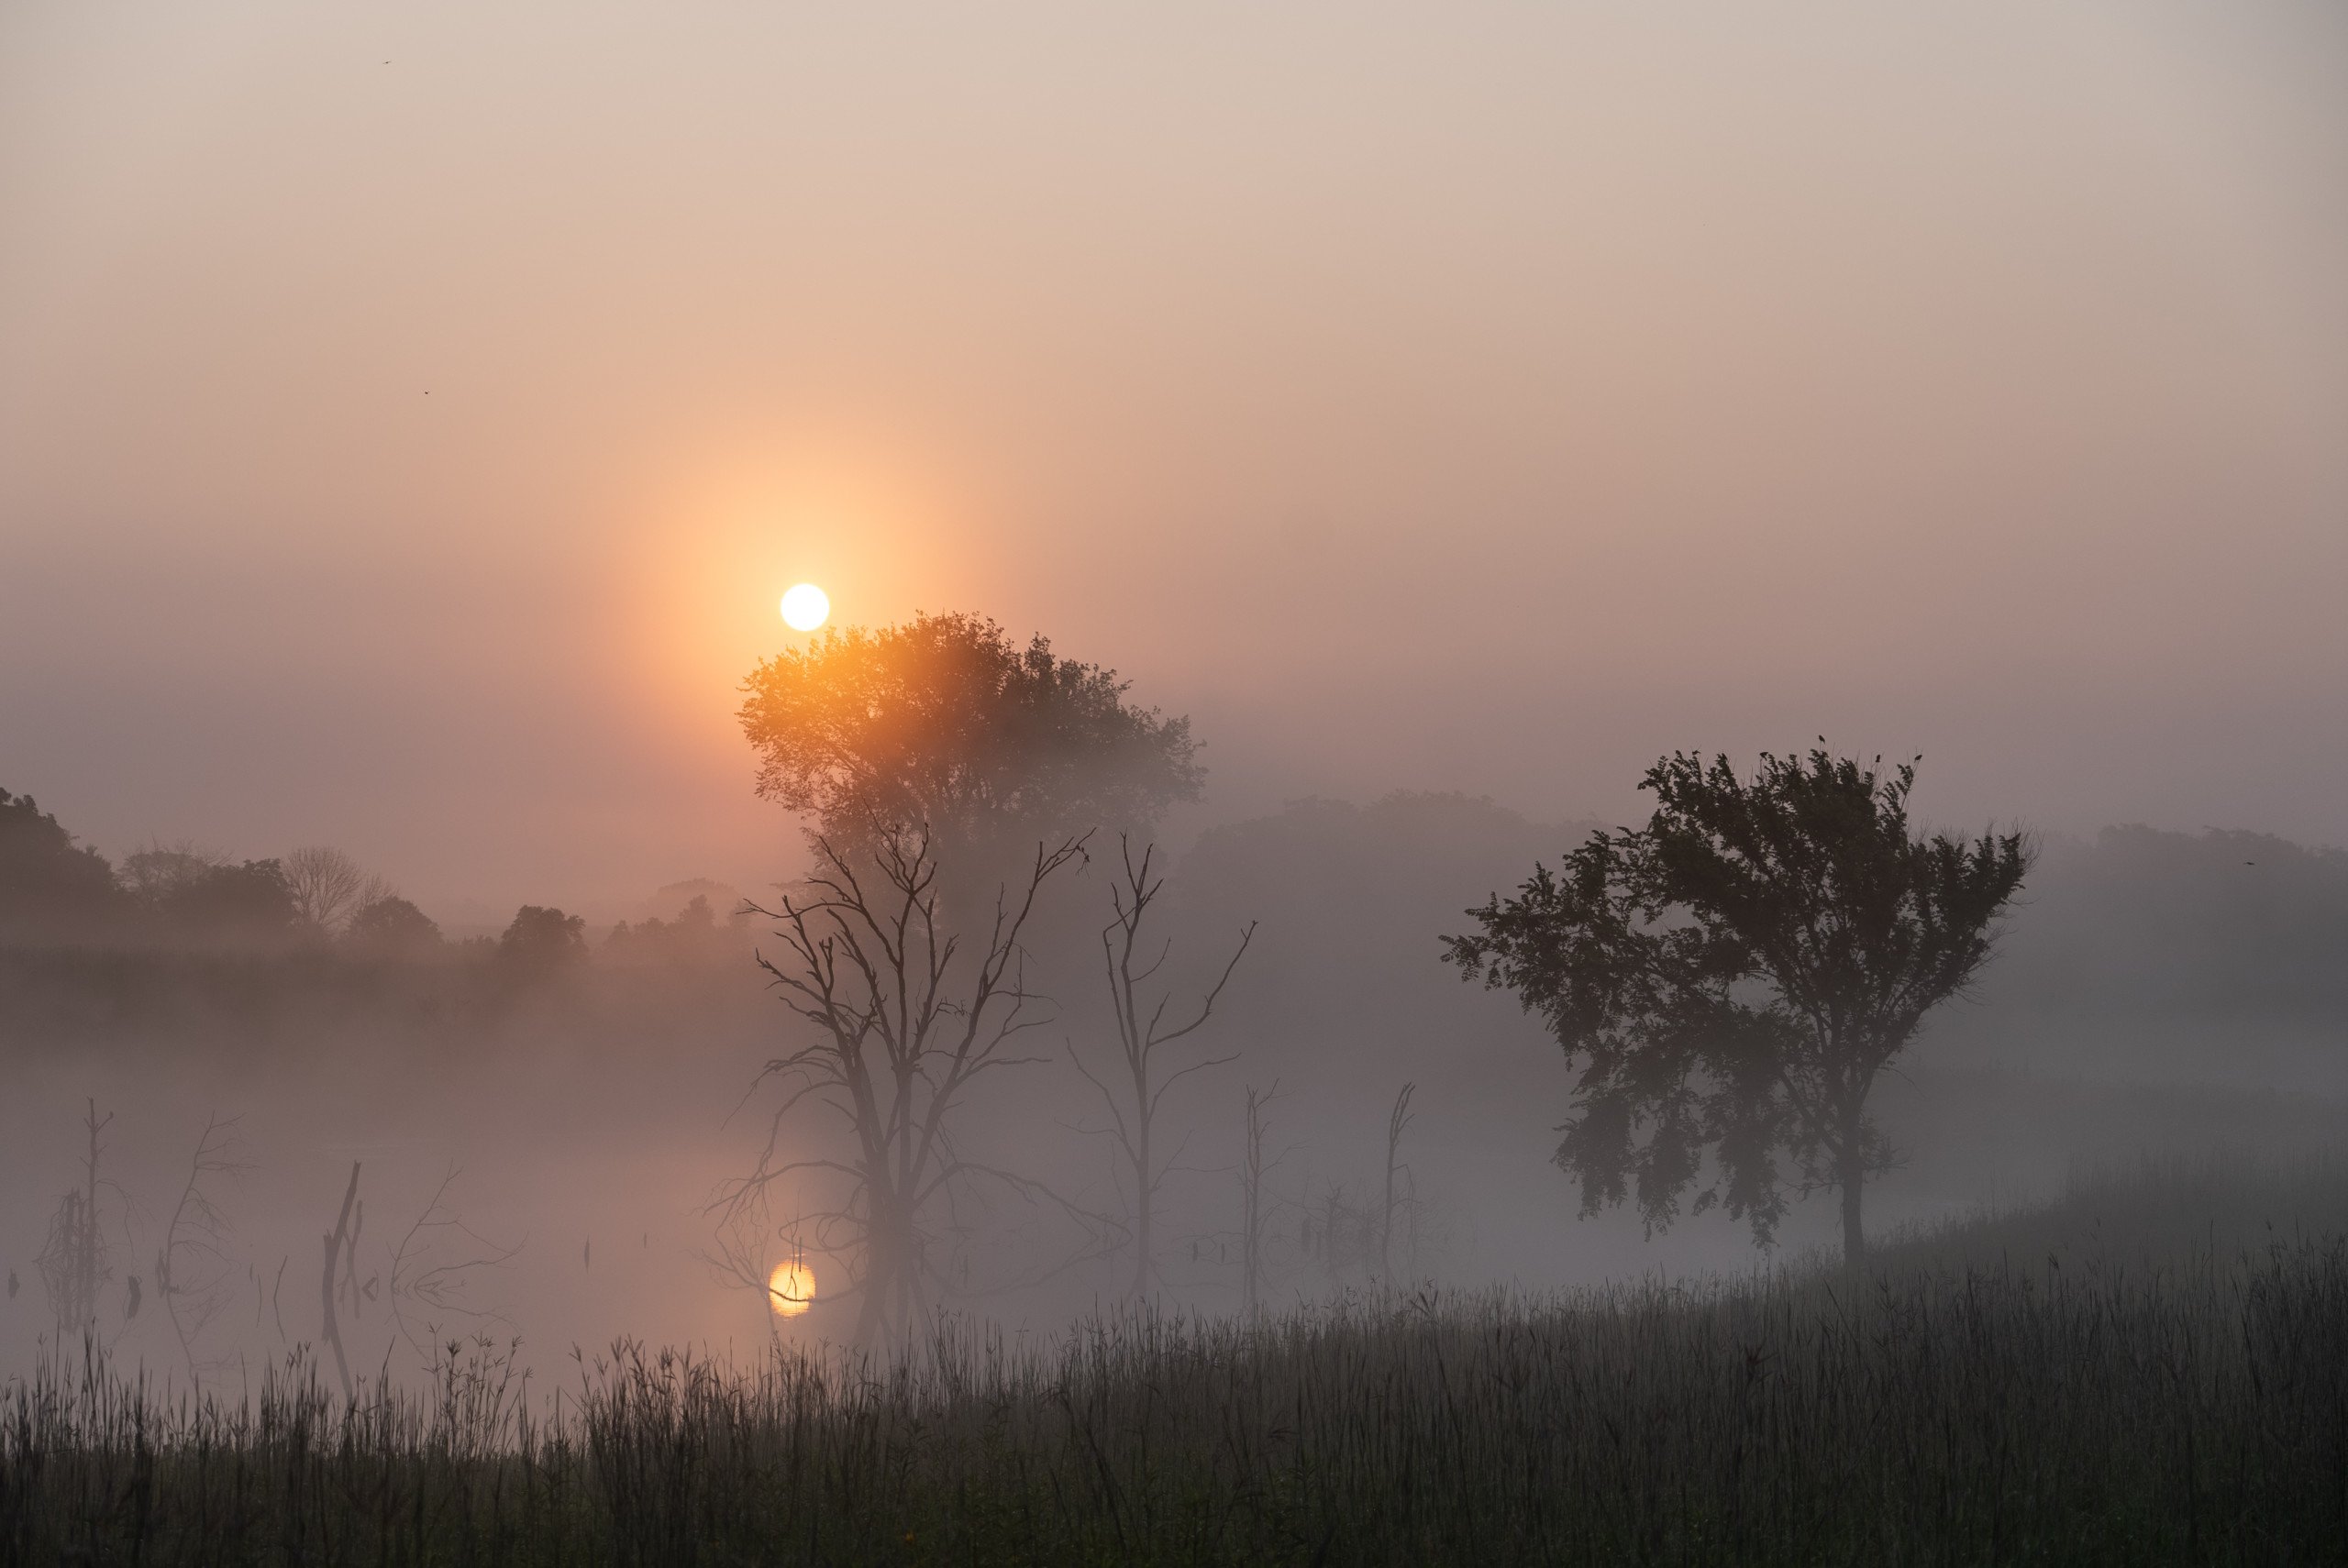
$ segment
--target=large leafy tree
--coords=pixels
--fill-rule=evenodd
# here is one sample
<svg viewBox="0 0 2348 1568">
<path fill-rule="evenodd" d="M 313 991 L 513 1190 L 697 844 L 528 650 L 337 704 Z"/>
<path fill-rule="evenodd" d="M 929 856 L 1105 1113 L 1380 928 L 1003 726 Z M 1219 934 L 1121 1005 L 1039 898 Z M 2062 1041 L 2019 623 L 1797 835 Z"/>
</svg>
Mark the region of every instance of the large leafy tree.
<svg viewBox="0 0 2348 1568">
<path fill-rule="evenodd" d="M 758 793 L 809 815 L 834 847 L 878 844 L 898 827 L 924 831 L 949 860 L 964 848 L 1015 846 L 1020 852 L 1095 826 L 1146 828 L 1169 804 L 1196 797 L 1204 778 L 1187 721 L 1126 701 L 1128 685 L 1109 669 L 1059 657 L 1041 635 L 1020 646 L 991 619 L 952 613 L 922 615 L 898 627 L 838 631 L 760 663 L 746 681 L 739 722 L 759 756 Z"/>
<path fill-rule="evenodd" d="M 1888 1146 L 1866 1112 L 1876 1076 L 1905 1048 L 1930 1010 L 1959 991 L 1990 956 L 1998 920 L 2021 888 L 2032 854 L 2023 834 L 1922 835 L 1910 823 L 1914 763 L 1887 770 L 1816 749 L 1802 759 L 1765 755 L 1748 781 L 1724 758 L 1678 754 L 1657 762 L 1641 786 L 1657 803 L 1644 830 L 1594 834 L 1555 871 L 1540 864 L 1514 896 L 1469 911 L 1479 930 L 1446 939 L 1446 959 L 1543 1016 L 1580 1071 L 1574 1110 L 1555 1160 L 1580 1183 L 1585 1215 L 1634 1195 L 1650 1226 L 1667 1226 L 1692 1188 L 1697 1213 L 1720 1203 L 1766 1243 L 1785 1212 L 1788 1191 L 1839 1190 L 1846 1260 L 1862 1257 L 1864 1182 L 1889 1163 Z"/>
</svg>

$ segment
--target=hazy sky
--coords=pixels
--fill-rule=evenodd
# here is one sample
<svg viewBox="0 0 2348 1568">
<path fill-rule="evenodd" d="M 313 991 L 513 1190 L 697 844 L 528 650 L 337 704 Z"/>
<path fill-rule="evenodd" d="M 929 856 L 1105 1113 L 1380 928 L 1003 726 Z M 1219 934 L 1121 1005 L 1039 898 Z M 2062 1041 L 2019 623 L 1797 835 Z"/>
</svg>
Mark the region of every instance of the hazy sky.
<svg viewBox="0 0 2348 1568">
<path fill-rule="evenodd" d="M 193 6 L 15 2 L 0 12 L 0 787 L 31 790 L 109 852 L 187 835 L 243 856 L 339 842 L 437 908 L 621 900 L 686 875 L 754 878 L 781 864 L 789 823 L 751 799 L 735 685 L 784 638 L 776 596 L 811 577 L 852 623 L 969 608 L 1117 667 L 1209 741 L 1214 816 L 1402 787 L 1469 789 L 1539 816 L 1629 813 L 1637 773 L 1663 749 L 1838 745 L 1927 756 L 1925 809 L 1943 819 L 2246 826 L 2348 843 L 2348 13 L 2331 0 L 2004 4 L 1018 6 Z"/>
</svg>

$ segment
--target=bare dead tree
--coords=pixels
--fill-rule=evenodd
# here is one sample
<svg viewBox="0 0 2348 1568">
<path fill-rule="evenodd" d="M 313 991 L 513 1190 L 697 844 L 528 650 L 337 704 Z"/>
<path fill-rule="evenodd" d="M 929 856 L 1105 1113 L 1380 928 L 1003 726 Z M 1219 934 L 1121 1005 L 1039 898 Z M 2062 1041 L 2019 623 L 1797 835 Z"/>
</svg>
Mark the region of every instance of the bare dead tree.
<svg viewBox="0 0 2348 1568">
<path fill-rule="evenodd" d="M 100 1290 L 112 1276 L 111 1253 L 103 1236 L 99 1202 L 103 1185 L 100 1176 L 101 1133 L 114 1118 L 113 1113 L 99 1117 L 93 1099 L 88 1100 L 85 1115 L 86 1150 L 83 1186 L 65 1194 L 52 1218 L 49 1235 L 37 1264 L 61 1334 L 95 1329 Z"/>
<path fill-rule="evenodd" d="M 461 1320 L 478 1329 L 484 1320 L 508 1321 L 498 1309 L 476 1304 L 468 1294 L 482 1271 L 503 1265 L 519 1253 L 524 1242 L 504 1247 L 485 1238 L 464 1222 L 449 1197 L 461 1171 L 451 1165 L 415 1220 L 391 1252 L 386 1293 L 395 1332 L 429 1365 L 433 1361 L 438 1331 L 450 1320 Z M 420 1309 L 436 1314 L 419 1328 L 410 1318 Z"/>
<path fill-rule="evenodd" d="M 311 845 L 294 849 L 281 863 L 299 919 L 321 931 L 333 932 L 356 911 L 393 893 L 388 881 L 366 870 L 346 853 L 331 846 Z"/>
<path fill-rule="evenodd" d="M 1267 1129 L 1266 1108 L 1278 1092 L 1277 1081 L 1269 1090 L 1261 1090 L 1251 1085 L 1245 1088 L 1246 1124 L 1241 1169 L 1243 1199 L 1242 1256 L 1243 1302 L 1251 1319 L 1259 1311 L 1265 1223 L 1267 1217 L 1263 1180 L 1277 1159 L 1268 1163 L 1264 1151 L 1264 1136 Z"/>
<path fill-rule="evenodd" d="M 1153 870 L 1157 846 L 1147 845 L 1136 861 L 1127 838 L 1121 834 L 1122 879 L 1111 887 L 1114 917 L 1102 931 L 1102 957 L 1117 1033 L 1117 1058 L 1098 1076 L 1071 1047 L 1070 1058 L 1110 1110 L 1113 1124 L 1103 1131 L 1113 1136 L 1124 1157 L 1120 1181 L 1130 1184 L 1128 1198 L 1135 1252 L 1133 1294 L 1146 1295 L 1155 1280 L 1154 1224 L 1157 1193 L 1174 1160 L 1159 1157 L 1157 1146 L 1158 1114 L 1165 1095 L 1174 1083 L 1194 1073 L 1235 1060 L 1235 1054 L 1195 1060 L 1167 1072 L 1158 1053 L 1191 1036 L 1204 1025 L 1251 941 L 1256 924 L 1246 925 L 1224 969 L 1192 1010 L 1169 1020 L 1170 991 L 1146 1001 L 1141 991 L 1164 966 L 1172 944 L 1160 943 L 1154 957 L 1146 957 L 1149 944 L 1144 933 L 1149 911 L 1163 890 L 1163 878 Z"/>
<path fill-rule="evenodd" d="M 220 1363 L 199 1361 L 195 1347 L 204 1331 L 227 1303 L 234 1261 L 227 1253 L 228 1223 L 205 1187 L 206 1180 L 236 1176 L 251 1167 L 238 1156 L 234 1119 L 208 1118 L 191 1159 L 188 1176 L 166 1228 L 155 1265 L 155 1279 L 192 1379 L 200 1380 L 205 1371 L 216 1369 Z"/>
<path fill-rule="evenodd" d="M 1378 1217 L 1366 1202 L 1357 1203 L 1347 1185 L 1329 1181 L 1317 1200 L 1311 1198 L 1311 1183 L 1308 1177 L 1299 1243 L 1306 1255 L 1317 1259 L 1327 1279 L 1335 1285 L 1374 1269 L 1379 1231 Z"/>
<path fill-rule="evenodd" d="M 1379 1242 L 1380 1285 L 1391 1286 L 1391 1244 L 1394 1221 L 1398 1209 L 1398 1175 L 1407 1178 L 1407 1169 L 1401 1165 L 1399 1154 L 1401 1139 L 1412 1117 L 1408 1107 L 1416 1088 L 1413 1082 L 1404 1083 L 1390 1113 L 1387 1141 L 1387 1155 Z"/>
<path fill-rule="evenodd" d="M 837 1205 L 806 1213 L 816 1253 L 839 1259 L 859 1300 L 858 1343 L 905 1331 L 927 1314 L 934 1289 L 954 1285 L 932 1259 L 933 1209 L 980 1178 L 1058 1202 L 1042 1185 L 967 1157 L 956 1147 L 956 1112 L 973 1082 L 988 1072 L 1039 1059 L 1013 1054 L 1020 1036 L 1048 1021 L 1024 985 L 1021 937 L 1047 882 L 1085 852 L 1081 836 L 1038 846 L 1023 881 L 1001 888 L 983 946 L 970 948 L 941 921 L 938 867 L 926 830 L 881 831 L 869 846 L 851 852 L 814 835 L 819 863 L 803 893 L 752 911 L 775 922 L 780 955 L 757 956 L 782 1003 L 814 1030 L 814 1043 L 769 1062 L 757 1081 L 776 1078 L 786 1087 L 755 1169 L 724 1187 L 711 1207 L 725 1223 L 748 1214 L 776 1183 L 801 1173 L 825 1173 L 847 1188 Z M 844 1120 L 853 1142 L 847 1157 L 783 1157 L 785 1121 L 803 1101 L 825 1105 Z"/>
<path fill-rule="evenodd" d="M 354 1161 L 336 1227 L 322 1237 L 324 1262 L 321 1289 L 323 1336 L 334 1353 L 346 1400 L 354 1397 L 354 1388 L 338 1326 L 336 1307 L 338 1265 L 343 1263 L 347 1253 L 355 1251 L 356 1234 L 353 1220 L 360 1172 L 360 1163 Z"/>
</svg>

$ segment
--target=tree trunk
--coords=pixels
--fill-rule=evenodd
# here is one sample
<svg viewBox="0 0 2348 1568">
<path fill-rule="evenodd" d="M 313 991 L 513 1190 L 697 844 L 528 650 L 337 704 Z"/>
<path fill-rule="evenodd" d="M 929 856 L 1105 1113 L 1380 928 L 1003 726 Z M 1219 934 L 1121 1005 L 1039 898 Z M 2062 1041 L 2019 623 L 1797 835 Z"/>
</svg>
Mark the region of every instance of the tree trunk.
<svg viewBox="0 0 2348 1568">
<path fill-rule="evenodd" d="M 1844 1239 L 1844 1260 L 1846 1267 L 1855 1267 L 1864 1261 L 1866 1247 L 1862 1221 L 1862 1204 L 1865 1177 L 1863 1147 L 1855 1128 L 1845 1133 L 1838 1155 Z"/>
<path fill-rule="evenodd" d="M 1380 1289 L 1392 1290 L 1390 1243 L 1396 1207 L 1396 1187 L 1399 1165 L 1399 1143 L 1410 1118 L 1408 1108 L 1415 1088 L 1414 1082 L 1404 1083 L 1390 1115 L 1384 1190 L 1378 1241 Z"/>
<path fill-rule="evenodd" d="M 1246 1313 L 1252 1322 L 1258 1310 L 1262 1242 L 1263 1104 L 1268 1098 L 1250 1085 L 1246 1091 L 1246 1129 L 1243 1160 L 1243 1298 Z"/>
<path fill-rule="evenodd" d="M 910 1343 L 913 1334 L 926 1321 L 926 1305 L 922 1291 L 923 1252 L 914 1217 L 897 1189 L 875 1182 L 868 1187 L 866 1297 L 859 1314 L 856 1342 L 859 1350 L 892 1354 Z"/>
<path fill-rule="evenodd" d="M 1139 1105 L 1137 1150 L 1134 1163 L 1136 1187 L 1136 1263 L 1133 1295 L 1137 1298 L 1145 1298 L 1150 1294 L 1153 1257 L 1153 1185 L 1150 1173 L 1150 1126 L 1146 1099 L 1137 1092 Z M 1137 1091 L 1144 1086 L 1136 1073 Z"/>
</svg>

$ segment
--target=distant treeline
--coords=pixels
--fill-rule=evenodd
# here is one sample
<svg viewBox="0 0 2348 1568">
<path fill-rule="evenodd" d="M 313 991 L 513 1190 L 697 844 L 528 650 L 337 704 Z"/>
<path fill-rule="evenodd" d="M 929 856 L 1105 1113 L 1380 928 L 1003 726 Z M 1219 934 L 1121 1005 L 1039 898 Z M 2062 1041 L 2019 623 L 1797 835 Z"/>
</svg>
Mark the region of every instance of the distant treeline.
<svg viewBox="0 0 2348 1568">
<path fill-rule="evenodd" d="M 696 895 L 673 919 L 623 922 L 592 941 L 584 919 L 550 906 L 522 905 L 500 935 L 450 939 L 415 904 L 338 849 L 312 845 L 279 857 L 238 860 L 186 845 L 148 846 L 112 863 L 28 798 L 0 790 L 0 1018 L 17 1027 L 73 1035 L 187 1022 L 295 1023 L 371 1011 L 393 1022 L 445 1022 L 560 988 L 591 969 L 701 971 L 747 963 L 747 922 Z"/>
<path fill-rule="evenodd" d="M 69 1008 L 83 1024 L 201 995 L 209 1012 L 281 1007 L 275 990 L 332 984 L 364 997 L 441 1009 L 561 986 L 566 975 L 739 972 L 754 989 L 748 952 L 764 924 L 697 900 L 679 915 L 592 934 L 577 915 L 525 905 L 500 935 L 450 940 L 415 905 L 330 849 L 240 862 L 184 846 L 144 848 L 114 866 L 28 798 L 0 794 L 0 1017 Z M 1942 1047 L 1959 1055 L 2021 1043 L 2053 1066 L 2074 1041 L 2149 1051 L 2156 1039 L 2176 1068 L 2178 1050 L 2226 1051 L 2249 1039 L 2340 1040 L 2348 1019 L 2348 853 L 2240 831 L 2176 833 L 2128 825 L 2049 842 L 1971 1006 L 1953 1007 L 1933 1027 Z M 1462 1018 L 1462 986 L 1438 961 L 1437 934 L 1463 929 L 1468 907 L 1514 886 L 1535 858 L 1554 864 L 1593 823 L 1537 823 L 1487 800 L 1445 793 L 1400 793 L 1366 805 L 1316 799 L 1209 832 L 1183 856 L 1177 922 L 1202 941 L 1259 920 L 1257 952 L 1235 982 L 1234 1026 L 1277 1072 L 1279 1054 L 1340 1045 L 1357 1063 L 1392 1055 L 1397 1072 L 1421 1066 L 1428 1040 L 1513 1050 L 1523 1041 L 1500 999 Z"/>
<path fill-rule="evenodd" d="M 152 845 L 127 855 L 118 867 L 28 797 L 0 790 L 0 945 L 15 948 L 165 948 L 186 952 L 278 953 L 332 944 L 376 957 L 413 958 L 456 954 L 494 958 L 518 969 L 543 973 L 589 951 L 585 921 L 551 907 L 523 905 L 501 936 L 449 941 L 437 923 L 382 878 L 328 845 L 299 848 L 282 857 L 238 860 L 189 845 Z M 704 896 L 695 896 L 671 922 L 621 922 L 601 944 L 620 957 L 691 957 L 720 929 L 720 919 Z M 743 918 L 728 910 L 725 929 L 739 930 Z"/>
<path fill-rule="evenodd" d="M 2181 1011 L 2211 1017 L 2236 1016 L 2335 1026 L 2348 1020 L 2348 851 L 2303 845 L 2265 834 L 2214 829 L 2186 834 L 2135 825 L 2106 828 L 2092 839 L 2050 842 L 2030 895 L 1985 990 L 1985 999 L 2036 1010 L 2174 1017 Z"/>
</svg>

